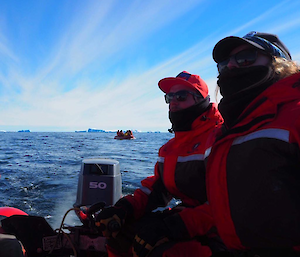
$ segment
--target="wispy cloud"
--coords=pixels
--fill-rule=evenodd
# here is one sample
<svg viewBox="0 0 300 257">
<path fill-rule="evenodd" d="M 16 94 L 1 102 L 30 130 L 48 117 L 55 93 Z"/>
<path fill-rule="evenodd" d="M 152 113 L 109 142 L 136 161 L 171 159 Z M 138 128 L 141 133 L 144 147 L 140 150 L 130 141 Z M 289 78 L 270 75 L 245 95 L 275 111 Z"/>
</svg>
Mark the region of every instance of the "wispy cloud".
<svg viewBox="0 0 300 257">
<path fill-rule="evenodd" d="M 143 130 L 165 130 L 171 126 L 168 120 L 168 106 L 164 103 L 163 94 L 158 88 L 157 83 L 163 77 L 174 76 L 183 70 L 199 74 L 208 84 L 212 101 L 216 101 L 214 94 L 217 74 L 216 66 L 211 57 L 211 52 L 215 43 L 223 36 L 244 34 L 256 27 L 260 28 L 273 29 L 274 17 L 279 17 L 275 22 L 286 21 L 288 16 L 281 17 L 277 14 L 286 6 L 285 1 L 242 24 L 236 24 L 221 33 L 219 28 L 212 27 L 202 34 L 198 41 L 189 47 L 182 47 L 180 51 L 175 51 L 167 58 L 162 56 L 151 62 L 152 57 L 142 53 L 147 58 L 144 66 L 139 66 L 137 61 L 131 58 L 132 53 L 138 60 L 140 49 L 149 44 L 157 44 L 154 39 L 162 35 L 166 28 L 174 28 L 184 15 L 201 10 L 209 29 L 209 5 L 207 1 L 190 0 L 184 4 L 179 0 L 173 1 L 143 1 L 132 1 L 126 4 L 119 1 L 86 1 L 84 5 L 77 3 L 58 31 L 51 32 L 56 38 L 45 44 L 43 53 L 33 42 L 32 50 L 35 56 L 41 55 L 33 69 L 25 64 L 32 65 L 31 53 L 16 54 L 8 36 L 0 33 L 0 56 L 5 56 L 0 63 L 4 68 L 0 70 L 0 128 L 6 125 L 44 127 L 62 127 L 68 130 L 83 129 L 90 127 L 109 129 L 127 128 Z M 274 32 L 281 33 L 287 30 L 296 31 L 299 26 L 299 18 L 274 27 Z M 174 40 L 181 38 L 180 34 L 174 34 Z M 202 6 L 202 1 L 207 11 L 197 7 Z M 299 58 L 299 54 L 295 53 L 294 56 Z M 44 19 L 41 14 L 38 19 Z"/>
<path fill-rule="evenodd" d="M 155 114 L 155 107 L 163 105 L 162 101 L 150 100 L 139 100 L 148 90 L 144 91 L 140 88 L 151 88 L 158 81 L 147 80 L 147 76 L 139 75 L 140 79 L 134 77 L 121 83 L 112 80 L 109 85 L 103 85 L 94 81 L 78 77 L 77 73 L 83 72 L 87 66 L 97 63 L 101 70 L 102 60 L 107 62 L 111 58 L 115 63 L 118 59 L 118 53 L 130 45 L 143 40 L 150 34 L 181 14 L 192 8 L 196 1 L 189 1 L 190 5 L 185 5 L 185 9 L 178 5 L 170 11 L 170 2 L 148 1 L 148 7 L 137 2 L 133 5 L 128 7 L 125 13 L 120 9 L 116 9 L 118 1 L 106 3 L 93 2 L 93 5 L 87 5 L 82 11 L 82 15 L 75 16 L 71 23 L 64 25 L 67 29 L 51 50 L 45 64 L 32 75 L 24 73 L 24 70 L 20 67 L 9 66 L 10 74 L 2 77 L 2 81 L 6 86 L 13 87 L 15 92 L 11 91 L 2 96 L 1 102 L 7 104 L 1 108 L 2 125 L 8 124 L 15 125 L 20 124 L 38 126 L 49 126 L 56 124 L 66 127 L 75 127 L 78 123 L 87 126 L 92 122 L 96 126 L 111 126 L 128 123 L 141 126 L 140 122 L 134 124 L 134 119 L 144 114 L 135 107 L 156 103 L 148 109 Z M 143 123 L 143 127 L 152 127 L 153 123 L 147 118 L 150 122 Z M 66 80 L 75 80 L 76 86 L 68 87 L 70 82 Z M 109 16 L 113 14 L 113 16 L 121 15 L 114 20 Z M 14 55 L 4 48 L 7 54 Z M 161 109 L 167 110 L 165 106 Z"/>
<path fill-rule="evenodd" d="M 80 15 L 74 16 L 70 23 L 66 25 L 62 35 L 51 54 L 52 58 L 44 70 L 51 71 L 55 68 L 57 73 L 73 75 L 83 70 L 88 66 L 96 65 L 101 67 L 111 63 L 116 63 L 122 56 L 121 51 L 133 45 L 137 45 L 151 35 L 154 31 L 163 27 L 179 16 L 183 14 L 193 7 L 198 1 L 189 1 L 183 6 L 177 1 L 149 1 L 141 3 L 137 1 L 130 5 L 126 6 L 121 10 L 119 1 L 100 1 L 88 2 L 90 5 L 85 6 Z"/>
</svg>

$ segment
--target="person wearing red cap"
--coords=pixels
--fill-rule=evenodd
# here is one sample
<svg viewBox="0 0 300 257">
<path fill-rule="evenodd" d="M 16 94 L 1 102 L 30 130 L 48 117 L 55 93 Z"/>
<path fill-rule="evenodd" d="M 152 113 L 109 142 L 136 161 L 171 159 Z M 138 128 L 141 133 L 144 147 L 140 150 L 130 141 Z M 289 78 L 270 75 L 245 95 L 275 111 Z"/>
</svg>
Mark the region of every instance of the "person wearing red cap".
<svg viewBox="0 0 300 257">
<path fill-rule="evenodd" d="M 213 57 L 217 64 L 219 73 L 217 84 L 223 97 L 220 102 L 219 109 L 224 119 L 223 126 L 215 131 L 215 143 L 206 151 L 207 191 L 209 205 L 203 207 L 203 213 L 199 212 L 199 218 L 202 222 L 203 228 L 202 232 L 204 235 L 211 225 L 215 225 L 221 238 L 229 250 L 228 256 L 252 257 L 256 256 L 265 257 L 284 257 L 300 256 L 299 248 L 300 244 L 300 96 L 300 66 L 293 61 L 287 48 L 276 35 L 265 33 L 251 32 L 243 37 L 226 37 L 216 44 L 213 51 Z"/>
<path fill-rule="evenodd" d="M 223 122 L 222 118 L 215 103 L 210 103 L 207 84 L 198 76 L 184 71 L 177 76 L 166 78 L 159 81 L 158 86 L 165 94 L 165 100 L 169 107 L 169 117 L 175 137 L 160 148 L 158 160 L 155 166 L 154 176 L 149 177 L 141 181 L 142 186 L 135 190 L 134 194 L 123 197 L 114 206 L 103 210 L 97 217 L 98 225 L 107 228 L 102 233 L 109 238 L 108 243 L 109 255 L 112 256 L 113 247 L 120 250 L 119 239 L 127 235 L 131 224 L 136 224 L 128 239 L 130 249 L 133 243 L 133 256 L 198 256 L 207 257 L 211 255 L 211 251 L 218 250 L 224 250 L 224 246 L 213 233 L 209 234 L 214 239 L 206 239 L 206 244 L 198 238 L 198 207 L 207 201 L 205 179 L 204 155 L 206 148 L 206 139 L 213 130 Z M 180 199 L 182 203 L 169 210 L 151 212 L 157 208 L 167 206 L 172 198 Z M 117 220 L 121 226 L 121 231 L 109 232 L 109 223 L 113 219 Z M 128 250 L 128 246 L 123 249 L 123 253 Z M 128 254 L 132 256 L 131 249 Z M 115 252 L 116 257 L 120 255 Z"/>
</svg>

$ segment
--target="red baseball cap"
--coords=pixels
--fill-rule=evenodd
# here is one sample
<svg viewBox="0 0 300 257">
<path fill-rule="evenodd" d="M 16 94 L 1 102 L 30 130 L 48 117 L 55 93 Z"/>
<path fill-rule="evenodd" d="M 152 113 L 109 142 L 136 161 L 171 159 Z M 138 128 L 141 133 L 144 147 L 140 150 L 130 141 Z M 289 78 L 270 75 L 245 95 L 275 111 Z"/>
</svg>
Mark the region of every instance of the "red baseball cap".
<svg viewBox="0 0 300 257">
<path fill-rule="evenodd" d="M 190 87 L 192 89 L 196 89 L 205 99 L 208 95 L 208 89 L 207 84 L 203 81 L 205 80 L 201 79 L 199 75 L 194 75 L 189 73 L 185 71 L 184 71 L 180 73 L 175 77 L 168 77 L 163 79 L 158 82 L 158 85 L 161 90 L 166 93 L 170 93 L 169 92 L 172 86 L 180 84 Z"/>
</svg>

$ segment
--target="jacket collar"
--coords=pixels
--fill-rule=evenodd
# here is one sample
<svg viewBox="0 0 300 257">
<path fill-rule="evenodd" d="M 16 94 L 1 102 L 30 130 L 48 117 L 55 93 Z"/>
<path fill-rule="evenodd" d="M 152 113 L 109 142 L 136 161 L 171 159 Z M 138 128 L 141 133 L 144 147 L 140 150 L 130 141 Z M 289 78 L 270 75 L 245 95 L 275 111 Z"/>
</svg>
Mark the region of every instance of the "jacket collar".
<svg viewBox="0 0 300 257">
<path fill-rule="evenodd" d="M 220 137 L 223 138 L 229 134 L 233 134 L 245 131 L 253 130 L 262 124 L 275 118 L 276 114 L 278 111 L 278 107 L 286 103 L 298 100 L 300 101 L 300 72 L 295 74 L 281 80 L 275 83 L 265 90 L 250 103 L 249 105 L 242 113 L 239 117 L 237 123 L 233 127 L 228 130 L 223 125 L 222 130 Z"/>
<path fill-rule="evenodd" d="M 207 111 L 206 111 L 201 115 L 197 118 L 195 120 L 192 124 L 192 129 L 188 131 L 181 131 L 175 132 L 175 138 L 177 139 L 181 139 L 186 137 L 190 137 L 191 131 L 199 131 L 199 130 L 203 133 L 209 130 L 213 127 L 223 123 L 223 120 L 220 113 L 219 112 L 215 103 L 210 103 L 210 106 Z"/>
</svg>

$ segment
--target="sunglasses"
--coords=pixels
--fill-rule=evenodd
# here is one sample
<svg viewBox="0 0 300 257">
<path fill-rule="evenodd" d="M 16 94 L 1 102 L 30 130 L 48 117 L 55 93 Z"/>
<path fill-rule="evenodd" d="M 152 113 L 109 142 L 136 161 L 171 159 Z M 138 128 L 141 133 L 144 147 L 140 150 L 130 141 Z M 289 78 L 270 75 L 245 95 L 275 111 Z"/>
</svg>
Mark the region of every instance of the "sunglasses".
<svg viewBox="0 0 300 257">
<path fill-rule="evenodd" d="M 186 101 L 186 100 L 188 96 L 188 94 L 190 94 L 197 97 L 201 97 L 201 95 L 199 94 L 197 94 L 193 92 L 185 90 L 181 90 L 174 93 L 172 91 L 171 93 L 165 94 L 165 101 L 167 104 L 171 104 L 170 103 L 173 99 L 175 97 L 177 101 L 181 102 Z"/>
<path fill-rule="evenodd" d="M 246 67 L 254 63 L 257 59 L 257 50 L 253 49 L 245 49 L 231 56 L 225 60 L 217 64 L 218 70 L 220 74 L 222 71 L 228 64 L 231 59 L 234 58 L 239 67 Z"/>
</svg>

